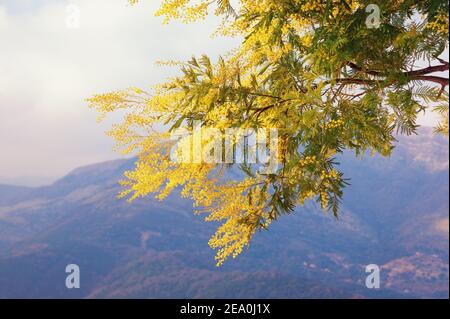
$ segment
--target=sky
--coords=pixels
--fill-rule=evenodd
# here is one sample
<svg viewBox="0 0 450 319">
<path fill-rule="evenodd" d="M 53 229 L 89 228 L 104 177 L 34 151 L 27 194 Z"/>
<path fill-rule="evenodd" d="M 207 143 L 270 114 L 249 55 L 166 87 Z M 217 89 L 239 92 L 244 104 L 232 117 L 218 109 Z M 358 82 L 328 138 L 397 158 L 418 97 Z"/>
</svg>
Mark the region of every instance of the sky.
<svg viewBox="0 0 450 319">
<path fill-rule="evenodd" d="M 175 74 L 176 70 L 169 67 L 156 66 L 156 62 L 163 60 L 188 60 L 191 56 L 205 53 L 214 56 L 225 53 L 237 45 L 236 40 L 223 38 L 211 38 L 211 34 L 218 24 L 217 19 L 209 19 L 205 22 L 189 25 L 174 23 L 163 25 L 161 18 L 153 17 L 158 1 L 145 1 L 136 7 L 129 6 L 125 0 L 0 0 L 0 182 L 19 180 L 50 180 L 62 176 L 77 167 L 119 157 L 112 150 L 113 143 L 104 133 L 110 123 L 99 125 L 96 121 L 96 111 L 88 109 L 85 99 L 95 94 L 133 86 L 147 87 Z"/>
<path fill-rule="evenodd" d="M 88 109 L 85 99 L 95 94 L 133 86 L 147 87 L 175 74 L 175 69 L 157 66 L 156 62 L 162 60 L 186 60 L 192 56 L 205 53 L 214 57 L 225 53 L 237 45 L 237 39 L 214 38 L 210 36 L 220 21 L 212 17 L 201 23 L 188 25 L 177 23 L 162 25 L 162 19 L 153 16 L 159 1 L 148 0 L 135 7 L 129 6 L 126 0 L 0 0 L 0 183 L 32 184 L 48 182 L 60 177 L 77 167 L 120 157 L 112 151 L 113 143 L 104 133 L 111 123 L 97 124 L 95 111 Z M 421 122 L 428 124 L 434 122 L 430 117 Z"/>
</svg>

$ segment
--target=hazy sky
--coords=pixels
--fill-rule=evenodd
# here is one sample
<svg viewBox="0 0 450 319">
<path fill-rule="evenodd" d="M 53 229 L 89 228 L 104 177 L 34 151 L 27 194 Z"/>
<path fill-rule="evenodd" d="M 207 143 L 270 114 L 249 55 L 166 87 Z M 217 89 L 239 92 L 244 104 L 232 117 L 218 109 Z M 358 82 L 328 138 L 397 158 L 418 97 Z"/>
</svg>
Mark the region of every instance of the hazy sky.
<svg viewBox="0 0 450 319">
<path fill-rule="evenodd" d="M 169 24 L 162 26 L 162 19 L 153 16 L 158 1 L 146 1 L 137 7 L 128 6 L 127 0 L 0 0 L 0 177 L 35 176 L 61 176 L 76 167 L 116 157 L 111 151 L 112 143 L 104 134 L 106 127 L 96 124 L 96 112 L 88 109 L 84 99 L 94 94 L 134 86 L 147 86 L 158 82 L 173 74 L 176 70 L 155 65 L 155 61 L 167 59 L 188 59 L 194 54 L 206 53 L 215 56 L 234 47 L 236 40 L 209 37 L 218 21 L 212 19 L 198 25 Z M 76 11 L 70 4 L 76 4 L 80 11 L 79 28 L 70 28 L 76 25 L 71 18 Z"/>
<path fill-rule="evenodd" d="M 155 66 L 155 61 L 167 59 L 188 59 L 193 54 L 207 53 L 213 56 L 226 52 L 236 45 L 237 40 L 209 37 L 219 22 L 214 19 L 196 25 L 171 24 L 162 26 L 162 19 L 152 16 L 159 1 L 148 0 L 137 7 L 127 6 L 127 0 L 0 0 L 0 183 L 22 176 L 59 177 L 76 167 L 118 157 L 111 151 L 113 142 L 103 134 L 107 126 L 96 124 L 96 113 L 88 109 L 84 99 L 94 94 L 134 86 L 148 86 L 174 74 L 174 69 Z M 79 29 L 71 18 L 78 7 L 80 12 Z"/>
</svg>

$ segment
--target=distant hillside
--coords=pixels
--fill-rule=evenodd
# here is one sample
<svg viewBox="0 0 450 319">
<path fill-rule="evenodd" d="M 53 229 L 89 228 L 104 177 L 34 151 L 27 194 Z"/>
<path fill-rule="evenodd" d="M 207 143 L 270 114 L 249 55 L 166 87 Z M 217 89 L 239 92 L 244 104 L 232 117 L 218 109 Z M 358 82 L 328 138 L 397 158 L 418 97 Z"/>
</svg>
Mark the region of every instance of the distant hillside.
<svg viewBox="0 0 450 319">
<path fill-rule="evenodd" d="M 117 183 L 124 171 L 133 167 L 133 160 L 106 162 L 78 169 L 50 186 L 37 188 L 0 186 L 0 298 L 19 297 L 100 298 L 311 298 L 448 297 L 449 265 L 449 232 L 448 139 L 423 131 L 420 136 L 404 137 L 391 158 L 370 157 L 355 159 L 353 154 L 345 154 L 340 161 L 347 177 L 351 178 L 351 184 L 346 191 L 340 220 L 324 214 L 311 203 L 274 223 L 269 231 L 258 233 L 250 249 L 221 268 L 215 268 L 214 252 L 209 249 L 207 242 L 216 225 L 205 223 L 202 217 L 192 214 L 192 205 L 175 194 L 162 203 L 149 198 L 130 204 L 115 198 L 120 189 Z M 365 288 L 365 265 L 374 263 L 382 267 L 380 290 L 372 291 Z M 65 265 L 77 263 L 81 269 L 81 290 L 65 289 Z"/>
<path fill-rule="evenodd" d="M 50 177 L 28 176 L 10 177 L 0 176 L 0 184 L 9 185 L 14 185 L 26 187 L 39 187 L 43 185 L 49 185 L 55 181 L 55 178 Z"/>
</svg>

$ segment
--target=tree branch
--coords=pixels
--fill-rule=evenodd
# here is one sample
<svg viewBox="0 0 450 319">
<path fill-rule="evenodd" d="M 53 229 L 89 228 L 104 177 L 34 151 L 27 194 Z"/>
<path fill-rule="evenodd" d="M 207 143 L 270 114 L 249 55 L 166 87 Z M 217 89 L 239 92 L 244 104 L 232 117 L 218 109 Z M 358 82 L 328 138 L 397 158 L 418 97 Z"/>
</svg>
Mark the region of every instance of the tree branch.
<svg viewBox="0 0 450 319">
<path fill-rule="evenodd" d="M 445 87 L 445 86 L 449 85 L 449 80 L 450 79 L 436 76 L 418 75 L 420 76 L 415 76 L 411 78 L 414 80 L 428 81 L 432 82 L 437 83 Z"/>
<path fill-rule="evenodd" d="M 440 65 L 432 66 L 417 70 L 406 72 L 399 73 L 402 75 L 409 78 L 412 80 L 417 80 L 428 81 L 432 82 L 437 83 L 444 87 L 449 85 L 449 79 L 443 77 L 433 76 L 427 75 L 436 72 L 443 72 L 449 70 L 449 63 L 441 59 L 437 59 L 443 64 Z M 380 77 L 388 77 L 384 73 L 379 71 L 373 70 L 367 70 L 351 62 L 348 62 L 347 65 L 351 68 L 360 72 L 370 75 Z"/>
</svg>

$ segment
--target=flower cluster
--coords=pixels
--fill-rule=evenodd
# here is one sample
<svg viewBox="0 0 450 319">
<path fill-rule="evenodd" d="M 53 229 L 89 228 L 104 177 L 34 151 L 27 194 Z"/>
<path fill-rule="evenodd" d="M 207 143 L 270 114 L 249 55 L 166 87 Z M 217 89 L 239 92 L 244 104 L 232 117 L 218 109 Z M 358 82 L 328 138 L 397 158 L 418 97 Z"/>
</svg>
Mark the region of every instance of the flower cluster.
<svg viewBox="0 0 450 319">
<path fill-rule="evenodd" d="M 307 156 L 300 160 L 299 161 L 299 165 L 302 167 L 310 165 L 314 165 L 318 163 L 316 156 Z"/>
<path fill-rule="evenodd" d="M 343 120 L 342 119 L 338 119 L 336 120 L 332 120 L 325 124 L 325 128 L 330 130 L 333 129 L 340 128 L 345 124 Z"/>
</svg>

